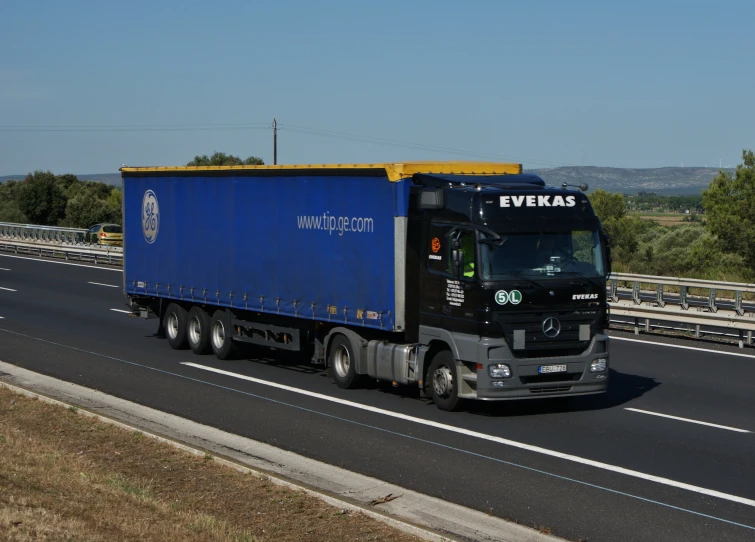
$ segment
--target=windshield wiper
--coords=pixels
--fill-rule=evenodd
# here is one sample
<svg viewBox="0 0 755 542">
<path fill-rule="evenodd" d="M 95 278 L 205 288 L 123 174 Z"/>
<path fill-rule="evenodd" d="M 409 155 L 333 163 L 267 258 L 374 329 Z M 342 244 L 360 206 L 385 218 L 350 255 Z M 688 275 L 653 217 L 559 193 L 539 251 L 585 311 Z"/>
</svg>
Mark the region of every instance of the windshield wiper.
<svg viewBox="0 0 755 542">
<path fill-rule="evenodd" d="M 507 273 L 511 276 L 523 280 L 532 285 L 540 289 L 546 289 L 546 287 L 540 283 L 526 276 L 522 273 Z"/>
</svg>

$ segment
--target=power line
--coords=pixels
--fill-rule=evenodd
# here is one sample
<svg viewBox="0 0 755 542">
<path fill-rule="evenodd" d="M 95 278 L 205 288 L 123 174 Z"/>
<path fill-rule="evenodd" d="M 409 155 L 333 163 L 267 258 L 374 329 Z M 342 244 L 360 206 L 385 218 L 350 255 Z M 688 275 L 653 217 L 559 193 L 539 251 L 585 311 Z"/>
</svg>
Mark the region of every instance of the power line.
<svg viewBox="0 0 755 542">
<path fill-rule="evenodd" d="M 482 158 L 516 160 L 517 162 L 538 163 L 547 165 L 558 166 L 563 165 L 555 162 L 530 158 L 503 156 L 499 154 L 466 150 L 440 146 L 409 142 L 369 136 L 365 136 L 343 132 L 332 131 L 287 124 L 279 124 L 278 129 L 300 134 L 325 137 L 349 141 L 367 143 L 431 152 L 446 153 Z"/>
<path fill-rule="evenodd" d="M 38 125 L 34 126 L 24 125 L 0 125 L 0 131 L 5 132 L 130 132 L 142 131 L 146 132 L 155 131 L 191 131 L 244 130 L 269 129 L 269 122 L 248 122 L 246 123 L 218 124 L 175 124 L 127 125 Z"/>
<path fill-rule="evenodd" d="M 238 123 L 153 124 L 97 125 L 0 125 L 0 132 L 167 132 L 218 131 L 276 130 L 268 121 L 250 121 Z M 511 160 L 522 163 L 532 163 L 550 166 L 558 166 L 563 165 L 552 161 L 503 155 L 493 153 L 476 151 L 405 141 L 295 125 L 278 123 L 276 126 L 278 131 L 286 131 L 299 134 L 340 140 L 436 153 L 451 154 L 476 158 L 496 160 Z"/>
</svg>

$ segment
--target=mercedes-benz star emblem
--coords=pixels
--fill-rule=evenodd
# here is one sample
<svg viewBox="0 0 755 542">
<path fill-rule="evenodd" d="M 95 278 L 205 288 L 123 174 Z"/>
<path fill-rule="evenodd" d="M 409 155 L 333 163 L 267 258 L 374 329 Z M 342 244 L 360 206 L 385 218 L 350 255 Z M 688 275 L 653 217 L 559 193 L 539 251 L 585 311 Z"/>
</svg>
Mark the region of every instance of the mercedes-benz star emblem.
<svg viewBox="0 0 755 542">
<path fill-rule="evenodd" d="M 542 329 L 545 336 L 549 338 L 554 338 L 558 336 L 561 330 L 561 325 L 558 319 L 553 317 L 549 317 L 544 320 L 542 324 Z"/>
</svg>

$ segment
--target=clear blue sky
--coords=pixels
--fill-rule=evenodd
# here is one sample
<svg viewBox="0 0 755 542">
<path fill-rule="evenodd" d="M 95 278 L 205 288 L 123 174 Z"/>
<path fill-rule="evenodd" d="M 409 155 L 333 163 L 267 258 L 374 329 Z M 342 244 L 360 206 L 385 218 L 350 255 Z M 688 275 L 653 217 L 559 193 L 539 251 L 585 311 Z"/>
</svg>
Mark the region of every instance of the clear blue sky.
<svg viewBox="0 0 755 542">
<path fill-rule="evenodd" d="M 572 165 L 639 167 L 739 164 L 742 148 L 755 148 L 754 1 L 654 1 L 360 0 L 199 2 L 194 0 L 108 2 L 3 0 L 0 4 L 0 176 L 41 169 L 79 174 L 113 172 L 121 165 L 178 165 L 213 149 L 244 156 L 257 155 L 272 164 L 272 118 L 280 122 L 278 163 L 355 162 L 486 158 L 522 162 L 526 168 Z M 326 131 L 412 144 L 405 147 L 372 144 L 350 138 L 324 137 Z M 420 145 L 448 148 L 446 152 L 431 152 Z M 315 134 L 292 130 L 296 127 L 314 128 Z M 191 124 L 203 129 L 193 130 L 174 126 Z"/>
</svg>

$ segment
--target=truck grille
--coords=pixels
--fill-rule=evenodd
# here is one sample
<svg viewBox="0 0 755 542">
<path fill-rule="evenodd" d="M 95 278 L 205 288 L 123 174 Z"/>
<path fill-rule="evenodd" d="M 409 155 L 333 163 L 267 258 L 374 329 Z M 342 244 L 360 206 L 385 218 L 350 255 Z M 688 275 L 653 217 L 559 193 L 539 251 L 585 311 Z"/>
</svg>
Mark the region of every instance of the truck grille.
<svg viewBox="0 0 755 542">
<path fill-rule="evenodd" d="M 529 388 L 530 393 L 535 394 L 552 393 L 567 392 L 571 390 L 571 386 L 564 386 L 556 387 L 550 386 L 552 387 L 539 387 Z"/>
<path fill-rule="evenodd" d="M 502 328 L 507 342 L 514 356 L 518 358 L 528 358 L 561 357 L 581 354 L 589 347 L 590 340 L 579 341 L 579 333 L 580 325 L 590 325 L 590 338 L 596 333 L 600 311 L 596 310 L 562 310 L 564 311 L 512 312 L 498 312 L 494 314 L 493 318 Z M 556 337 L 550 338 L 543 333 L 543 321 L 550 317 L 557 318 L 560 323 L 560 332 Z M 514 349 L 514 330 L 525 330 L 525 350 Z"/>
<path fill-rule="evenodd" d="M 579 381 L 583 374 L 581 373 L 562 373 L 542 374 L 526 376 L 521 376 L 519 377 L 522 384 L 535 384 L 557 382 L 566 382 Z"/>
</svg>

